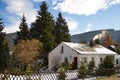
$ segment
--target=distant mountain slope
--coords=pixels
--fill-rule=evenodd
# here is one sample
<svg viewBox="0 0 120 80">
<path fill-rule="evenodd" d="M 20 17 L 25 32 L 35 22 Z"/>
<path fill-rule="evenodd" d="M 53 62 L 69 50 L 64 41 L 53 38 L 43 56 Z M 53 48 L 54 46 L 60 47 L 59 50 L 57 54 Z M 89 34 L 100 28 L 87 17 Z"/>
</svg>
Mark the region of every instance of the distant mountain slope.
<svg viewBox="0 0 120 80">
<path fill-rule="evenodd" d="M 97 31 L 92 31 L 80 34 L 72 35 L 71 38 L 71 42 L 75 42 L 79 43 L 83 40 L 86 40 L 87 42 L 91 40 L 95 35 L 99 34 L 104 30 L 95 30 Z M 115 31 L 114 29 L 107 29 L 107 31 L 109 31 L 111 35 L 113 40 L 120 43 L 120 30 Z M 10 48 L 11 51 L 14 45 L 14 40 L 16 37 L 17 36 L 16 33 L 9 33 L 11 34 L 7 34 L 6 37 L 7 40 Z"/>
<path fill-rule="evenodd" d="M 95 30 L 97 31 L 92 31 L 80 34 L 72 35 L 71 38 L 71 42 L 75 42 L 79 43 L 84 40 L 88 41 L 87 42 L 91 40 L 92 38 L 98 34 L 99 34 L 103 31 L 105 30 Z M 113 29 L 107 29 L 107 31 L 109 31 L 114 42 L 115 41 L 120 43 L 120 30 L 116 30 L 116 31 Z"/>
<path fill-rule="evenodd" d="M 14 45 L 14 40 L 16 37 L 17 36 L 16 33 L 11 33 L 6 35 L 6 39 L 9 45 L 9 48 L 11 51 Z"/>
</svg>

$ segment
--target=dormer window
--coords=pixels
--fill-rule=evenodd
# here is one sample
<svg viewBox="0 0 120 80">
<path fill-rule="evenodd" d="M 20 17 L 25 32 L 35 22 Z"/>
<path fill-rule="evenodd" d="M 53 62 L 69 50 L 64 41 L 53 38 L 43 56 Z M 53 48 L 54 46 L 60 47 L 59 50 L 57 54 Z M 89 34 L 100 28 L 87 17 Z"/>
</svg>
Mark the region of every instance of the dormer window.
<svg viewBox="0 0 120 80">
<path fill-rule="evenodd" d="M 61 46 L 61 52 L 59 53 L 63 53 L 63 46 Z"/>
</svg>

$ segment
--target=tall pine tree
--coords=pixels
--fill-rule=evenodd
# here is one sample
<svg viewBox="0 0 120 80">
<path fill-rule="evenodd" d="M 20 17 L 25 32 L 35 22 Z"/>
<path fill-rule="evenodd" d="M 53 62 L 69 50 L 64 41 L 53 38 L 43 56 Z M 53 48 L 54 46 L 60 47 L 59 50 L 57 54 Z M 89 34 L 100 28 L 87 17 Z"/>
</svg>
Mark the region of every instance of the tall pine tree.
<svg viewBox="0 0 120 80">
<path fill-rule="evenodd" d="M 9 51 L 7 41 L 5 39 L 5 33 L 2 32 L 3 28 L 4 30 L 4 25 L 2 19 L 0 19 L 0 71 L 4 71 L 7 67 L 7 65 L 9 58 Z"/>
<path fill-rule="evenodd" d="M 17 32 L 17 37 L 14 41 L 15 46 L 20 40 L 25 40 L 29 39 L 29 31 L 28 26 L 26 22 L 26 19 L 23 13 L 23 16 L 21 20 L 20 26 L 19 27 L 20 31 Z"/>
<path fill-rule="evenodd" d="M 33 22 L 30 30 L 31 36 L 31 37 L 37 39 L 41 42 L 43 43 L 43 47 L 44 49 L 42 53 L 43 53 L 42 59 L 43 57 L 46 65 L 48 62 L 48 53 L 54 48 L 55 44 L 54 42 L 55 38 L 53 32 L 54 34 L 54 25 L 55 27 L 53 17 L 49 11 L 48 13 L 48 7 L 46 3 L 46 2 L 43 1 L 40 6 L 40 9 L 39 9 L 36 21 L 34 23 Z"/>
<path fill-rule="evenodd" d="M 65 20 L 62 16 L 61 11 L 58 15 L 56 22 L 55 31 L 55 39 L 56 45 L 60 44 L 62 41 L 69 42 L 70 40 L 70 36 L 68 26 L 66 21 Z"/>
</svg>

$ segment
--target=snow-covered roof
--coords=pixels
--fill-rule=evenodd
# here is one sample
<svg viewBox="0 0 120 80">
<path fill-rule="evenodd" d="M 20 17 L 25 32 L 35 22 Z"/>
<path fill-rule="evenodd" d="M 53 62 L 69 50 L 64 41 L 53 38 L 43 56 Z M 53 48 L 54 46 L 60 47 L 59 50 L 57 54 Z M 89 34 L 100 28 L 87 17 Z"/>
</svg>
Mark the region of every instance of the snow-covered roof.
<svg viewBox="0 0 120 80">
<path fill-rule="evenodd" d="M 110 55 L 111 53 L 111 55 L 118 54 L 100 45 L 96 44 L 95 46 L 91 47 L 87 44 L 71 43 L 72 42 L 61 42 L 64 44 L 68 46 L 74 50 L 81 54 L 106 54 Z"/>
<path fill-rule="evenodd" d="M 120 55 L 118 54 L 114 57 L 116 57 L 116 59 L 120 59 Z"/>
</svg>

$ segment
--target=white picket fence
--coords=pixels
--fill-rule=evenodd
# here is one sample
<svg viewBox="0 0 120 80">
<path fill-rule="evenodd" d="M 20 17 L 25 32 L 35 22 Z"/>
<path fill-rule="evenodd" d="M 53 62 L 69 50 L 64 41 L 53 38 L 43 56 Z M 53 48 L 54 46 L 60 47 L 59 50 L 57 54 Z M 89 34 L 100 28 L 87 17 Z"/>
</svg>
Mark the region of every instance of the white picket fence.
<svg viewBox="0 0 120 80">
<path fill-rule="evenodd" d="M 0 74 L 0 80 L 2 80 L 3 77 L 6 77 L 7 79 L 8 80 L 27 80 L 29 78 L 32 80 L 58 80 L 58 73 L 50 72 L 41 72 L 41 73 L 29 75 L 18 75 L 4 74 Z M 69 71 L 65 73 L 66 75 L 66 80 L 76 79 L 78 74 L 77 71 Z"/>
</svg>

